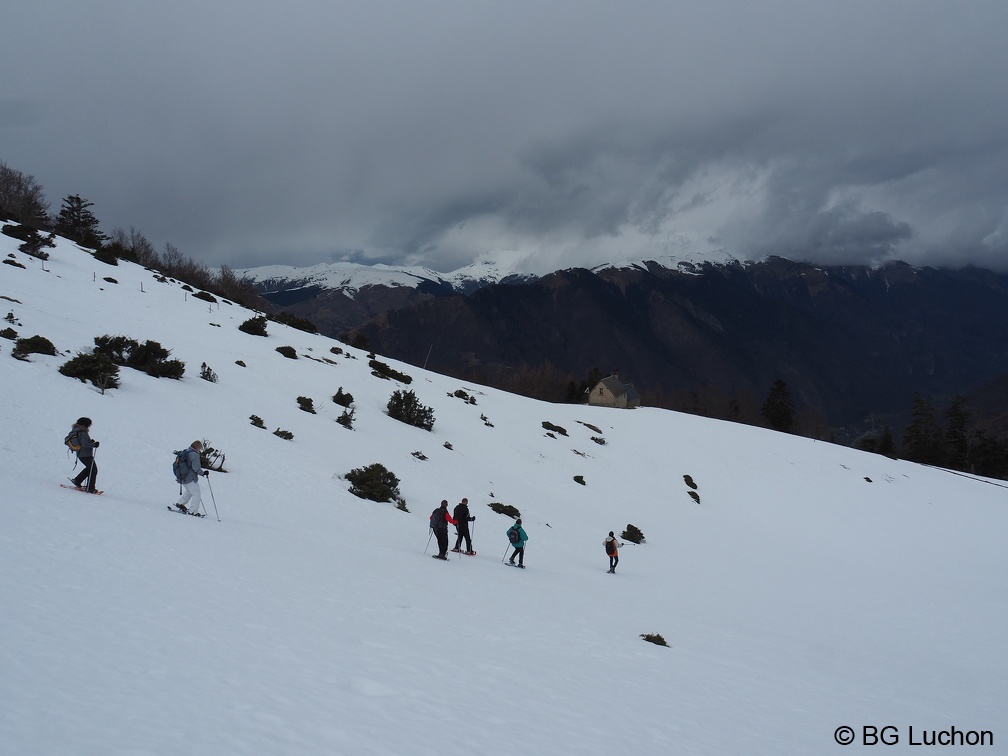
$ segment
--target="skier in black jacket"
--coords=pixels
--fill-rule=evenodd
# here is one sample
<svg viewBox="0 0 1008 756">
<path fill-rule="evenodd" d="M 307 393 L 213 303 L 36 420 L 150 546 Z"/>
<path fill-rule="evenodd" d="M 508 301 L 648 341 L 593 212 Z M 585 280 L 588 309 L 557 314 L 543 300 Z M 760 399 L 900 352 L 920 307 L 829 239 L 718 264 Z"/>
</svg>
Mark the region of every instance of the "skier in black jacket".
<svg viewBox="0 0 1008 756">
<path fill-rule="evenodd" d="M 453 514 L 454 518 L 457 522 L 456 526 L 457 530 L 457 540 L 452 552 L 460 552 L 463 539 L 464 538 L 466 542 L 466 554 L 471 555 L 475 554 L 472 548 L 472 543 L 469 526 L 469 522 L 475 521 L 475 517 L 470 514 L 467 498 L 463 498 L 459 504 L 454 508 Z"/>
</svg>

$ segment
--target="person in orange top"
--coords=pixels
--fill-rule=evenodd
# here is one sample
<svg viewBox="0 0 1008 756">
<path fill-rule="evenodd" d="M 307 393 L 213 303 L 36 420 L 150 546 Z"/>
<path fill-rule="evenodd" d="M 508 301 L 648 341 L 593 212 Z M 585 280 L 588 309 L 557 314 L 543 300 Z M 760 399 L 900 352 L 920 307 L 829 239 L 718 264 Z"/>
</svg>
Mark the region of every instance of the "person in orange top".
<svg viewBox="0 0 1008 756">
<path fill-rule="evenodd" d="M 614 535 L 614 531 L 610 531 L 608 536 L 604 539 L 604 544 L 607 555 L 609 555 L 610 565 L 609 573 L 614 573 L 617 565 L 619 561 L 618 550 L 621 545 Z"/>
</svg>

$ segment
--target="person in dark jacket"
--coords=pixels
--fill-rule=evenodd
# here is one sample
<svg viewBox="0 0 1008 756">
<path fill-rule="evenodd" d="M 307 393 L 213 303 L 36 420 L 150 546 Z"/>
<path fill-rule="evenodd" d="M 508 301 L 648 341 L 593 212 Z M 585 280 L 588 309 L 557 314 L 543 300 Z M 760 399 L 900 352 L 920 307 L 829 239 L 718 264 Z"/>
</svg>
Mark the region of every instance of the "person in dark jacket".
<svg viewBox="0 0 1008 756">
<path fill-rule="evenodd" d="M 514 548 L 514 552 L 508 561 L 510 565 L 515 565 L 515 556 L 519 557 L 517 567 L 524 568 L 523 564 L 525 547 L 528 537 L 522 526 L 522 521 L 519 517 L 512 527 L 508 529 L 508 534 L 513 529 L 517 534 L 518 540 L 512 542 L 509 535 L 509 541 Z"/>
<path fill-rule="evenodd" d="M 87 417 L 80 417 L 72 428 L 71 434 L 79 447 L 76 452 L 78 460 L 84 465 L 84 469 L 74 478 L 69 478 L 70 482 L 78 489 L 85 490 L 89 493 L 96 493 L 96 481 L 98 469 L 94 459 L 94 449 L 99 448 L 99 442 L 91 439 L 89 432 L 93 421 Z M 85 489 L 85 480 L 87 481 Z"/>
<path fill-rule="evenodd" d="M 448 509 L 448 500 L 442 500 L 440 507 L 433 512 L 431 518 L 431 524 L 438 541 L 439 553 L 432 556 L 437 559 L 447 560 L 448 541 L 449 537 L 448 532 L 448 524 L 458 524 Z"/>
<path fill-rule="evenodd" d="M 471 555 L 475 554 L 472 548 L 472 541 L 469 526 L 469 522 L 475 521 L 475 516 L 470 515 L 467 498 L 463 498 L 459 504 L 454 508 L 453 514 L 454 518 L 457 522 L 457 538 L 455 546 L 451 551 L 460 553 L 463 537 L 466 542 L 466 554 Z"/>
</svg>

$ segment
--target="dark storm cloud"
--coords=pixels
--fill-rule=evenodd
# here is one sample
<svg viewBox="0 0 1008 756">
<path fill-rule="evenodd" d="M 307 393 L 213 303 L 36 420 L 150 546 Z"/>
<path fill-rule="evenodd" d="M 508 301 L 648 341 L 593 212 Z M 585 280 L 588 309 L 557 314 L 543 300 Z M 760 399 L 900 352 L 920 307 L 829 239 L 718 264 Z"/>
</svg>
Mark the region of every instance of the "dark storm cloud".
<svg viewBox="0 0 1008 756">
<path fill-rule="evenodd" d="M 1002 36 L 1008 13 L 1002 2 L 675 3 L 462 3 L 233 2 L 150 4 L 101 0 L 86 5 L 40 0 L 3 11 L 5 92 L 0 104 L 0 160 L 39 179 L 56 208 L 61 197 L 75 192 L 93 201 L 104 228 L 136 226 L 159 247 L 166 241 L 211 264 L 311 263 L 340 257 L 421 263 L 447 271 L 483 255 L 518 256 L 534 271 L 660 254 L 701 253 L 720 246 L 739 257 L 779 254 L 822 262 L 878 262 L 899 257 L 918 264 L 974 264 L 1008 268 L 1008 100 L 1001 94 L 1008 67 Z"/>
</svg>

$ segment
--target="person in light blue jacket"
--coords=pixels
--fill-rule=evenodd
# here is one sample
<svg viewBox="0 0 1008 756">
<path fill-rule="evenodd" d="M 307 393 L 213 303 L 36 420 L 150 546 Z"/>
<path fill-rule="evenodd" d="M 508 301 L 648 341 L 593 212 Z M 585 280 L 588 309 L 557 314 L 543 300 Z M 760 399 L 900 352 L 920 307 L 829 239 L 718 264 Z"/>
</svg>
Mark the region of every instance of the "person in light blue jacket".
<svg viewBox="0 0 1008 756">
<path fill-rule="evenodd" d="M 528 539 L 526 532 L 522 529 L 522 521 L 519 517 L 512 527 L 508 529 L 507 533 L 509 541 L 514 548 L 514 552 L 508 560 L 509 565 L 525 568 L 523 563 L 525 546 Z M 518 564 L 515 566 L 515 557 L 518 556 Z M 517 538 L 513 538 L 511 534 L 513 530 Z"/>
<path fill-rule="evenodd" d="M 185 462 L 177 480 L 181 488 L 181 496 L 174 506 L 183 513 L 198 514 L 202 504 L 200 486 L 198 480 L 199 476 L 208 476 L 208 471 L 201 468 L 201 452 L 203 448 L 201 441 L 195 440 L 184 453 Z"/>
</svg>

